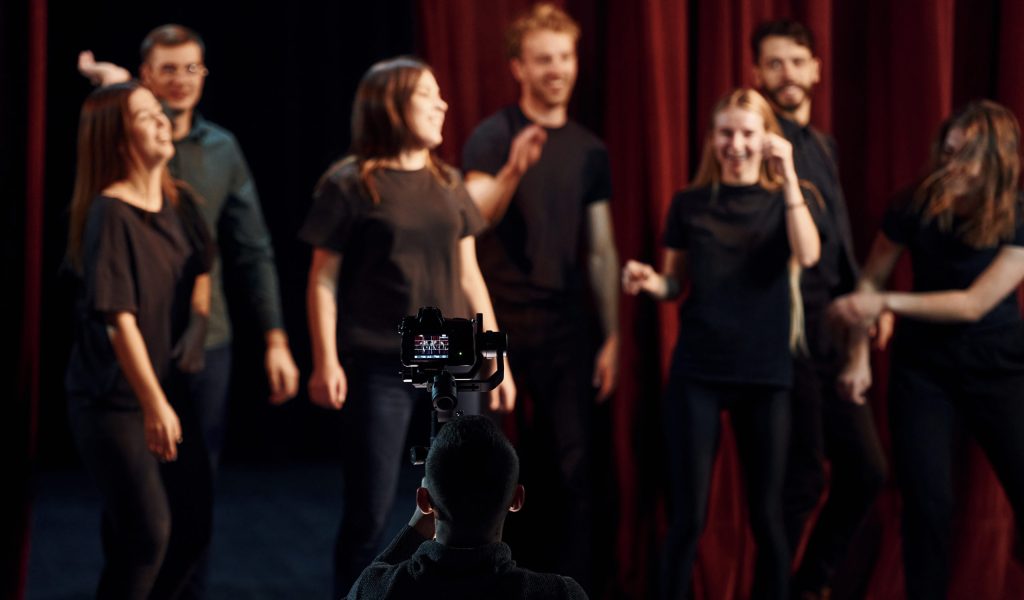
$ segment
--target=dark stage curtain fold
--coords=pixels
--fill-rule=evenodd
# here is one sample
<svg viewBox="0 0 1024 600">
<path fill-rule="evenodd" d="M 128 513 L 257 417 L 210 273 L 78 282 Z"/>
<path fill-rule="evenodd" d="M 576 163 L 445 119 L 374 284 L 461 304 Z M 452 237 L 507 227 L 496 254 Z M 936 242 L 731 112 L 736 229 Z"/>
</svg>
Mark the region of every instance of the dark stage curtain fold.
<svg viewBox="0 0 1024 600">
<path fill-rule="evenodd" d="M 1024 117 L 1024 83 L 1016 66 L 1024 50 L 1024 5 L 1008 0 L 871 0 L 856 3 L 833 0 L 605 0 L 593 2 L 560 1 L 582 24 L 580 76 L 571 114 L 606 140 L 611 155 L 615 190 L 612 204 L 620 256 L 660 263 L 660 236 L 671 193 L 684 186 L 698 158 L 711 104 L 730 88 L 751 83 L 750 31 L 762 20 L 787 16 L 803 20 L 816 33 L 823 77 L 814 97 L 813 123 L 838 137 L 842 173 L 859 253 L 863 259 L 891 195 L 921 172 L 936 126 L 954 108 L 975 97 L 993 97 Z M 659 412 L 661 382 L 676 332 L 676 306 L 658 306 L 646 299 L 624 298 L 621 310 L 623 379 L 612 409 L 614 458 L 607 468 L 616 474 L 619 493 L 614 591 L 638 599 L 647 595 L 664 520 L 661 498 L 663 486 Z M 518 97 L 502 51 L 503 27 L 530 3 L 523 0 L 495 0 L 484 5 L 470 0 L 419 0 L 419 51 L 433 66 L 451 106 L 442 154 L 456 164 L 463 143 L 478 120 Z M 951 598 L 1007 599 L 1024 597 L 1024 574 L 1010 508 L 986 460 L 972 442 L 965 443 L 957 476 L 961 500 L 956 521 Z M 743 598 L 749 593 L 755 549 L 746 522 L 740 474 L 727 422 L 712 488 L 710 510 L 693 582 L 698 598 Z M 899 495 L 890 481 L 840 577 L 846 588 L 878 600 L 903 598 L 899 534 Z M 886 355 L 877 356 L 872 402 L 884 442 L 888 448 L 885 401 Z M 909 269 L 903 263 L 894 277 L 894 287 L 909 286 Z"/>
<path fill-rule="evenodd" d="M 24 594 L 27 569 L 31 499 L 32 462 L 36 443 L 36 416 L 39 394 L 40 346 L 45 138 L 47 0 L 29 0 L 0 4 L 0 168 L 5 194 L 2 244 L 5 276 L 9 284 L 2 300 L 2 338 L 18 355 L 3 362 L 2 377 L 6 384 L 7 427 L 0 446 L 7 468 L 4 475 L 7 512 L 1 522 L 0 597 L 19 598 Z"/>
</svg>

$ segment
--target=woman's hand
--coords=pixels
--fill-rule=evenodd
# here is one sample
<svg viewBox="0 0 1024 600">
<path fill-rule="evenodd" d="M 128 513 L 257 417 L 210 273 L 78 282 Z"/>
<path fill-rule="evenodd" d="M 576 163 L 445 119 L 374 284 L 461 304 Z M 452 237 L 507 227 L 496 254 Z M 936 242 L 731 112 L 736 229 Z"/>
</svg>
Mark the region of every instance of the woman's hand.
<svg viewBox="0 0 1024 600">
<path fill-rule="evenodd" d="M 515 405 L 517 390 L 511 372 L 507 356 L 504 359 L 504 376 L 500 385 L 496 388 L 488 393 L 490 410 L 503 414 L 513 412 Z"/>
<path fill-rule="evenodd" d="M 878 292 L 868 291 L 861 291 L 844 295 L 834 300 L 829 308 L 829 315 L 850 327 L 866 328 L 874 325 L 885 308 L 884 296 Z"/>
<path fill-rule="evenodd" d="M 340 410 L 346 401 L 347 393 L 347 378 L 343 368 L 336 360 L 321 367 L 314 367 L 308 385 L 309 396 L 313 403 L 324 408 L 335 410 Z"/>
<path fill-rule="evenodd" d="M 145 437 L 148 450 L 162 461 L 174 461 L 177 457 L 177 445 L 183 442 L 180 422 L 176 413 L 164 397 L 154 402 L 148 404 L 150 409 L 143 405 L 143 416 Z"/>
<path fill-rule="evenodd" d="M 664 297 L 666 293 L 666 285 L 665 278 L 656 272 L 652 266 L 635 260 L 628 260 L 624 266 L 622 272 L 622 283 L 623 291 L 630 295 L 637 295 L 642 291 L 658 298 Z"/>
<path fill-rule="evenodd" d="M 792 144 L 782 136 L 770 132 L 765 134 L 765 139 L 763 149 L 763 159 L 768 163 L 770 170 L 780 175 L 788 182 L 797 182 L 798 180 L 793 160 Z"/>
</svg>

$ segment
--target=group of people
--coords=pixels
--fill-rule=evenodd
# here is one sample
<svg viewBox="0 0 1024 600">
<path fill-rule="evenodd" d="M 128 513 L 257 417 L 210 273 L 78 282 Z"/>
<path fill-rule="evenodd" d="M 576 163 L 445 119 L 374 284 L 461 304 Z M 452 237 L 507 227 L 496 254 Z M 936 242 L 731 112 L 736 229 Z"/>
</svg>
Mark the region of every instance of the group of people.
<svg viewBox="0 0 1024 600">
<path fill-rule="evenodd" d="M 700 165 L 691 186 L 675 195 L 665 224 L 663 268 L 618 259 L 612 235 L 610 166 L 603 142 L 567 116 L 577 69 L 578 25 L 561 9 L 541 3 L 512 23 L 507 36 L 509 64 L 521 91 L 518 101 L 480 123 L 464 146 L 460 172 L 437 157 L 447 105 L 429 65 L 407 56 L 373 64 L 355 91 L 350 152 L 322 176 L 299 237 L 313 247 L 306 298 L 314 365 L 307 388 L 312 403 L 342 413 L 344 500 L 334 560 L 334 597 L 409 597 L 414 590 L 447 589 L 447 597 L 583 597 L 592 588 L 593 407 L 613 395 L 618 377 L 619 290 L 666 300 L 681 297 L 679 332 L 663 403 L 670 515 L 657 588 L 664 599 L 686 595 L 705 516 L 721 411 L 728 409 L 736 434 L 757 551 L 754 596 L 822 598 L 886 476 L 886 464 L 865 393 L 870 385 L 869 337 L 885 342 L 895 314 L 901 317 L 894 343 L 890 398 L 895 464 L 904 496 L 904 552 L 910 597 L 940 597 L 948 570 L 953 424 L 960 416 L 976 431 L 1016 509 L 1024 509 L 1024 446 L 1011 433 L 1023 417 L 1024 338 L 1013 290 L 1024 277 L 1024 218 L 1018 193 L 1019 129 L 1011 112 L 991 102 L 975 102 L 943 124 L 927 175 L 892 206 L 863 271 L 856 262 L 833 140 L 810 126 L 811 97 L 821 69 L 810 30 L 790 20 L 765 23 L 752 37 L 755 87 L 732 90 L 712 110 Z M 235 138 L 194 111 L 207 73 L 202 40 L 186 27 L 166 24 L 143 41 L 139 83 L 125 70 L 82 53 L 79 69 L 100 85 L 83 105 L 67 262 L 80 281 L 75 344 L 66 379 L 75 441 L 103 496 L 104 565 L 99 597 L 195 597 L 204 587 L 204 555 L 211 529 L 212 484 L 222 441 L 231 352 L 221 266 L 238 272 L 265 334 L 267 376 L 275 403 L 296 395 L 299 377 L 283 328 L 271 246 L 249 171 Z M 465 417 L 444 426 L 431 451 L 414 521 L 375 562 L 394 500 L 409 422 L 424 393 L 398 380 L 396 322 L 426 305 L 449 316 L 483 315 L 483 328 L 506 331 L 512 340 L 503 382 L 489 395 L 489 410 L 516 414 L 516 451 L 486 419 Z M 880 291 L 904 246 L 915 263 L 914 293 Z M 570 577 L 542 576 L 516 567 L 501 540 L 505 515 L 524 506 L 523 481 L 532 505 L 506 533 L 520 563 Z M 789 564 L 825 487 L 824 461 L 830 462 L 830 490 L 794 575 Z M 844 321 L 849 335 L 837 336 L 828 319 Z"/>
</svg>

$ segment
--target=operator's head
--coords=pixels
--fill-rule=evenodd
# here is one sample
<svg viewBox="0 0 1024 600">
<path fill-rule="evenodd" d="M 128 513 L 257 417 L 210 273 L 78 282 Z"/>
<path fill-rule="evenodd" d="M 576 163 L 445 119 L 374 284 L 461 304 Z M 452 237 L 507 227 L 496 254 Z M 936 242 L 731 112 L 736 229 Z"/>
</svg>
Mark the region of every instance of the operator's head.
<svg viewBox="0 0 1024 600">
<path fill-rule="evenodd" d="M 471 538 L 487 539 L 499 535 L 507 512 L 519 510 L 523 501 L 523 488 L 518 484 L 519 462 L 514 449 L 508 440 L 489 419 L 481 416 L 464 416 L 452 420 L 442 427 L 429 452 L 426 462 L 425 486 L 416 497 L 421 508 L 433 510 L 438 528 L 447 527 L 464 539 Z"/>
<path fill-rule="evenodd" d="M 140 48 L 141 59 L 140 76 L 143 83 L 162 101 L 173 110 L 184 111 L 193 109 L 201 97 L 205 79 L 208 73 L 205 63 L 205 45 L 200 36 L 194 31 L 181 25 L 167 24 L 156 28 L 145 37 Z"/>
<path fill-rule="evenodd" d="M 542 3 L 534 6 L 526 13 L 513 22 L 506 35 L 506 48 L 514 77 L 520 83 L 522 94 L 525 100 L 545 108 L 564 106 L 568 104 L 577 75 L 577 59 L 576 46 L 580 33 L 579 25 L 565 12 L 552 4 Z"/>
</svg>

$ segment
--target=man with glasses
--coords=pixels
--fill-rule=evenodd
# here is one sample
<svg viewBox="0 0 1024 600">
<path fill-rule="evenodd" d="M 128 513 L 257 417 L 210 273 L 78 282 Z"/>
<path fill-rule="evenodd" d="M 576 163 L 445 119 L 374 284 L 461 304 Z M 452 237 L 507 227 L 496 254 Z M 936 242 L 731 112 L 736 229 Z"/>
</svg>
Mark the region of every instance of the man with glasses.
<svg viewBox="0 0 1024 600">
<path fill-rule="evenodd" d="M 231 327 L 224 294 L 222 262 L 242 289 L 239 296 L 246 299 L 263 332 L 266 345 L 264 362 L 270 386 L 272 404 L 284 403 L 298 392 L 299 373 L 291 354 L 284 328 L 273 251 L 255 187 L 246 162 L 236 139 L 229 131 L 204 119 L 196 110 L 208 71 L 204 63 L 205 45 L 197 33 L 181 25 L 167 24 L 155 29 L 142 41 L 140 79 L 162 102 L 171 119 L 175 154 L 169 165 L 172 176 L 186 182 L 198 197 L 198 204 L 211 233 L 218 240 L 219 256 L 213 267 L 211 307 L 205 349 L 205 367 L 191 378 L 191 395 L 197 406 L 214 473 L 224 439 L 231 360 Z M 79 56 L 79 70 L 95 84 L 106 85 L 131 78 L 129 71 L 108 62 L 96 62 L 91 52 L 85 51 Z"/>
</svg>

